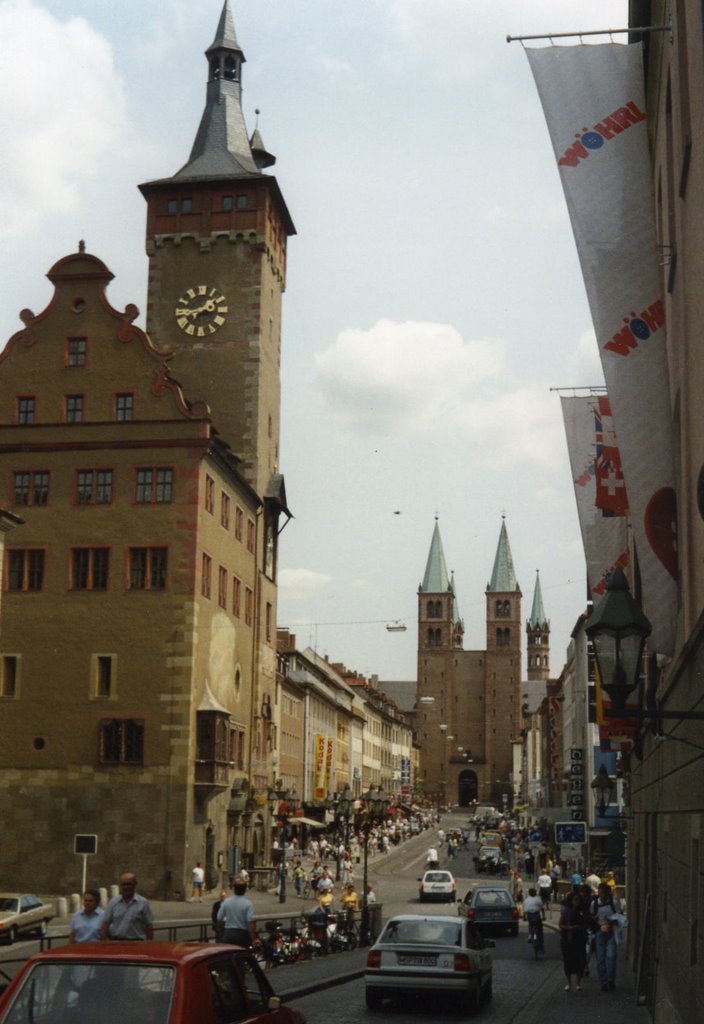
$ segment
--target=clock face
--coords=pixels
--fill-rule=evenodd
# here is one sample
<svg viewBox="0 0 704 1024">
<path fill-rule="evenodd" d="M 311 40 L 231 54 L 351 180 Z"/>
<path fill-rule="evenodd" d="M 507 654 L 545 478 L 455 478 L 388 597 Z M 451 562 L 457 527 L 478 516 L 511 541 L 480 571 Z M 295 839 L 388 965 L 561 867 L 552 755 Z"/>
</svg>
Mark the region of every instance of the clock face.
<svg viewBox="0 0 704 1024">
<path fill-rule="evenodd" d="M 218 288 L 209 285 L 199 284 L 185 290 L 178 299 L 174 311 L 176 321 L 181 330 L 188 335 L 195 337 L 206 337 L 212 335 L 225 323 L 228 312 L 228 306 L 225 297 Z"/>
</svg>

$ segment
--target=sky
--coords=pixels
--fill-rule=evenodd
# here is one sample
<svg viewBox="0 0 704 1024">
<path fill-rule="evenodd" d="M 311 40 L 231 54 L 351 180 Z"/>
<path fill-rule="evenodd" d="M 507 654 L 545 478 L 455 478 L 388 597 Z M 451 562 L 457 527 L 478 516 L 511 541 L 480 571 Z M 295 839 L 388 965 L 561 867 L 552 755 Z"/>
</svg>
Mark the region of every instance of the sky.
<svg viewBox="0 0 704 1024">
<path fill-rule="evenodd" d="M 437 517 L 464 624 L 466 649 L 485 648 L 485 595 L 504 517 L 527 618 L 539 569 L 545 610 L 551 624 L 551 675 L 559 675 L 572 629 L 585 604 L 585 568 L 557 389 L 603 384 L 603 380 L 572 234 L 543 115 L 522 47 L 505 36 L 624 28 L 627 24 L 627 0 L 530 0 L 231 0 L 238 40 L 244 51 L 243 107 L 250 132 L 257 121 L 298 234 L 290 240 L 283 324 L 281 469 L 293 518 L 280 537 L 278 620 L 306 646 L 380 680 L 416 678 L 417 598 Z M 187 160 L 205 101 L 206 50 L 214 36 L 223 0 L 0 0 L 0 236 L 0 347 L 21 327 L 20 310 L 42 311 L 52 295 L 46 272 L 82 240 L 115 273 L 107 297 L 120 310 L 130 301 L 144 311 L 146 290 L 145 205 L 137 184 L 174 174 Z"/>
</svg>

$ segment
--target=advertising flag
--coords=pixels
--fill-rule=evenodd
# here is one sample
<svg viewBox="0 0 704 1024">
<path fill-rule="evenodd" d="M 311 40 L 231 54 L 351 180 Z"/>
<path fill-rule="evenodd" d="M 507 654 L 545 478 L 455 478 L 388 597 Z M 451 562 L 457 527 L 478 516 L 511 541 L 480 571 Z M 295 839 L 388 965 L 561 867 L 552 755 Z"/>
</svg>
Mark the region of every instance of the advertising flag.
<svg viewBox="0 0 704 1024">
<path fill-rule="evenodd" d="M 644 610 L 652 624 L 650 649 L 668 654 L 673 653 L 677 599 L 675 444 L 670 410 L 662 281 L 658 262 L 646 118 L 641 45 L 601 44 L 526 49 L 546 118 L 569 211 L 598 344 L 620 450 L 640 570 Z M 606 450 L 601 485 L 608 491 L 611 480 Z"/>
<path fill-rule="evenodd" d="M 624 570 L 629 563 L 627 525 L 628 500 L 620 464 L 620 454 L 611 422 L 609 399 L 604 395 L 562 396 L 561 401 L 569 457 L 573 478 L 579 521 L 587 568 L 587 578 L 593 600 L 597 600 L 604 594 L 609 576 L 617 566 Z"/>
</svg>

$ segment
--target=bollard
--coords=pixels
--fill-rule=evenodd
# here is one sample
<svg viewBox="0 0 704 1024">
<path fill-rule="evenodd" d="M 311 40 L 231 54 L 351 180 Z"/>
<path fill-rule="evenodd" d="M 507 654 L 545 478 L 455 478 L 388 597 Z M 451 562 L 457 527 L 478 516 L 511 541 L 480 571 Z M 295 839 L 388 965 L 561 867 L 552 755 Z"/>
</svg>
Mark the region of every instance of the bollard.
<svg viewBox="0 0 704 1024">
<path fill-rule="evenodd" d="M 68 916 L 68 900 L 64 897 L 59 897 L 56 902 L 56 916 L 60 918 L 64 918 Z"/>
<path fill-rule="evenodd" d="M 100 906 L 104 908 L 107 904 L 108 900 L 107 888 L 103 886 L 99 888 L 100 896 Z"/>
<path fill-rule="evenodd" d="M 116 884 L 112 884 L 110 887 L 110 897 L 111 899 L 118 895 L 119 893 L 119 886 Z"/>
<path fill-rule="evenodd" d="M 72 893 L 70 897 L 70 910 L 71 914 L 75 913 L 81 909 L 81 896 L 77 893 Z"/>
</svg>

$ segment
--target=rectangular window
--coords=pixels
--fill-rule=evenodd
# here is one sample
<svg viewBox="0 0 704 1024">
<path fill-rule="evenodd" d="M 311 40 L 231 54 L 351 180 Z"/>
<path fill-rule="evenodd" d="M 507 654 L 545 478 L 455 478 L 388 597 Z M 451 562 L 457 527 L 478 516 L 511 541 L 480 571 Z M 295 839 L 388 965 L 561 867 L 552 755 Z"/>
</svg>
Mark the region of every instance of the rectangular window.
<svg viewBox="0 0 704 1024">
<path fill-rule="evenodd" d="M 243 530 L 244 514 L 242 509 L 237 505 L 235 512 L 235 539 L 242 542 L 243 538 Z"/>
<path fill-rule="evenodd" d="M 131 548 L 129 552 L 129 589 L 136 590 L 160 590 L 165 589 L 166 585 L 168 562 L 168 549 L 161 547 L 145 548 Z"/>
<path fill-rule="evenodd" d="M 237 197 L 237 209 L 241 210 L 248 208 L 248 196 L 245 194 L 238 194 Z"/>
<path fill-rule="evenodd" d="M 173 215 L 177 213 L 178 207 L 178 201 L 175 199 L 169 199 L 167 202 L 167 213 Z"/>
<path fill-rule="evenodd" d="M 7 586 L 9 591 L 16 592 L 34 592 L 41 591 L 43 587 L 45 555 L 44 549 L 10 549 L 7 554 L 8 580 Z"/>
<path fill-rule="evenodd" d="M 205 510 L 211 514 L 214 514 L 214 497 L 215 483 L 212 477 L 206 474 L 205 483 Z"/>
<path fill-rule="evenodd" d="M 110 655 L 94 655 L 94 686 L 93 691 L 96 698 L 107 699 L 112 696 L 114 687 L 114 656 Z"/>
<path fill-rule="evenodd" d="M 48 504 L 49 488 L 49 471 L 19 471 L 14 474 L 13 496 L 15 505 L 36 506 L 44 506 Z"/>
<path fill-rule="evenodd" d="M 181 213 L 192 213 L 192 198 L 183 198 L 181 202 Z"/>
<path fill-rule="evenodd" d="M 86 362 L 87 340 L 85 337 L 74 337 L 68 339 L 66 350 L 66 366 L 84 366 Z"/>
<path fill-rule="evenodd" d="M 254 595 L 252 590 L 249 587 L 245 587 L 245 623 L 248 627 L 253 625 L 254 604 Z"/>
<path fill-rule="evenodd" d="M 239 619 L 241 616 L 241 582 L 237 577 L 233 577 L 233 615 Z"/>
<path fill-rule="evenodd" d="M 99 757 L 100 763 L 111 764 L 142 764 L 144 755 L 144 721 L 140 719 L 105 719 L 100 722 L 99 741 Z"/>
<path fill-rule="evenodd" d="M 65 422 L 70 423 L 78 423 L 83 421 L 84 405 L 84 395 L 67 395 L 65 398 Z"/>
<path fill-rule="evenodd" d="M 18 694 L 18 666 L 19 660 L 16 655 L 4 655 L 0 666 L 2 674 L 0 678 L 0 696 L 7 698 L 15 698 Z"/>
<path fill-rule="evenodd" d="M 211 595 L 211 584 L 212 562 L 211 557 L 203 552 L 202 559 L 202 569 L 201 592 L 203 597 L 210 599 Z"/>
<path fill-rule="evenodd" d="M 135 499 L 137 503 L 167 503 L 172 500 L 173 484 L 173 468 L 146 468 L 136 470 L 136 484 Z"/>
<path fill-rule="evenodd" d="M 229 530 L 230 520 L 230 498 L 225 492 L 221 492 L 221 525 L 227 530 Z"/>
<path fill-rule="evenodd" d="M 218 590 L 218 602 L 220 607 L 225 608 L 227 607 L 228 574 L 226 568 L 222 566 L 219 567 Z"/>
<path fill-rule="evenodd" d="M 248 517 L 247 526 L 247 550 L 253 554 L 255 550 L 255 521 Z"/>
<path fill-rule="evenodd" d="M 17 398 L 17 422 L 21 425 L 33 424 L 35 421 L 35 396 L 23 396 Z"/>
<path fill-rule="evenodd" d="M 120 422 L 133 420 L 133 413 L 134 397 L 132 393 L 123 393 L 115 395 L 115 419 Z"/>
<path fill-rule="evenodd" d="M 272 630 L 272 621 L 273 609 L 272 604 L 267 602 L 266 606 L 265 621 L 265 636 L 267 642 L 271 642 Z"/>
<path fill-rule="evenodd" d="M 223 197 L 222 204 L 222 209 L 227 212 L 232 211 L 233 207 L 233 195 L 227 195 Z"/>
<path fill-rule="evenodd" d="M 75 590 L 104 590 L 108 589 L 109 571 L 109 548 L 74 548 L 71 553 L 71 588 Z"/>
<path fill-rule="evenodd" d="M 106 469 L 101 470 L 77 470 L 76 475 L 76 504 L 108 504 L 112 503 L 113 487 L 113 471 Z"/>
</svg>

